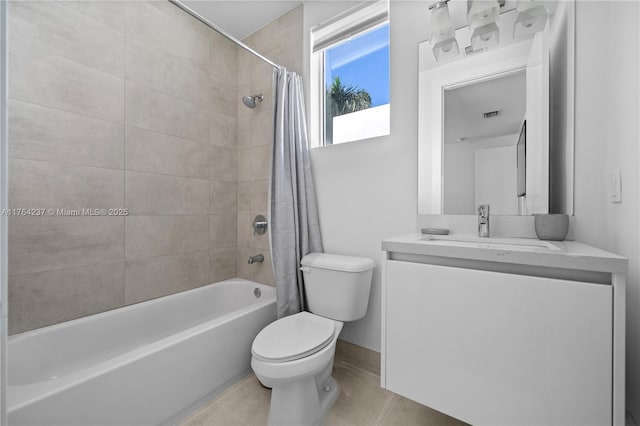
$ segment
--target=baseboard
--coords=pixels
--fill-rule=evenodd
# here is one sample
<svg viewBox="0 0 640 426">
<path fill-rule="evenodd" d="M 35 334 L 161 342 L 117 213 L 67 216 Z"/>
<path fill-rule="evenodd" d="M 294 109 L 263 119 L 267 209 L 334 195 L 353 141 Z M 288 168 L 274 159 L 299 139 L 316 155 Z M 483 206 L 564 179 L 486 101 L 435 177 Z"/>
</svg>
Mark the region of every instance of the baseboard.
<svg viewBox="0 0 640 426">
<path fill-rule="evenodd" d="M 336 348 L 336 359 L 341 360 L 364 370 L 379 376 L 381 362 L 380 353 L 342 340 L 338 340 Z"/>
</svg>

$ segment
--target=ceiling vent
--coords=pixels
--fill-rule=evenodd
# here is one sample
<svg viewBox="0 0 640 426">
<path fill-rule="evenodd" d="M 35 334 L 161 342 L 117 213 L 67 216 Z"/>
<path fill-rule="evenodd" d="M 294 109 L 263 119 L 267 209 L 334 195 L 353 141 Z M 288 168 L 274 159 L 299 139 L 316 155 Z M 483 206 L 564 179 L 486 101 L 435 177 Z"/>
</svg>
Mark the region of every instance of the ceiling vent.
<svg viewBox="0 0 640 426">
<path fill-rule="evenodd" d="M 495 117 L 499 115 L 500 115 L 500 110 L 494 110 L 496 111 L 484 112 L 483 115 L 485 119 Z"/>
</svg>

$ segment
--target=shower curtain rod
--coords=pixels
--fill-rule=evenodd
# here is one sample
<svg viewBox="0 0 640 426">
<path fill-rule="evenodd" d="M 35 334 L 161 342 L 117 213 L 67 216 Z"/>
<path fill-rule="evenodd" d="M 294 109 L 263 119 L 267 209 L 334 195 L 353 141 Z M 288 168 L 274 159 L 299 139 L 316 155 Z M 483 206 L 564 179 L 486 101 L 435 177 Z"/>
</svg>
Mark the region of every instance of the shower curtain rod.
<svg viewBox="0 0 640 426">
<path fill-rule="evenodd" d="M 168 1 L 182 10 L 222 35 L 226 38 L 257 57 L 278 69 L 284 68 L 283 67 L 267 58 L 237 39 L 233 36 L 208 20 L 201 15 L 178 0 L 170 0 Z"/>
</svg>

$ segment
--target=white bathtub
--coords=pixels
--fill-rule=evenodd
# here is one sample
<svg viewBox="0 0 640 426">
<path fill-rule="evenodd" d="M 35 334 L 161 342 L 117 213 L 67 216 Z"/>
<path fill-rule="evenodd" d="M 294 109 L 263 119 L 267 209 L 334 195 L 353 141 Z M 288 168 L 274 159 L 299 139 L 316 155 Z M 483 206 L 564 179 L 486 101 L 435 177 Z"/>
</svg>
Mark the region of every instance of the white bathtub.
<svg viewBox="0 0 640 426">
<path fill-rule="evenodd" d="M 10 425 L 144 425 L 170 423 L 178 420 L 188 412 L 250 371 L 251 343 L 261 329 L 276 318 L 274 288 L 241 279 L 232 279 L 223 282 L 9 337 L 8 347 L 8 416 Z"/>
</svg>

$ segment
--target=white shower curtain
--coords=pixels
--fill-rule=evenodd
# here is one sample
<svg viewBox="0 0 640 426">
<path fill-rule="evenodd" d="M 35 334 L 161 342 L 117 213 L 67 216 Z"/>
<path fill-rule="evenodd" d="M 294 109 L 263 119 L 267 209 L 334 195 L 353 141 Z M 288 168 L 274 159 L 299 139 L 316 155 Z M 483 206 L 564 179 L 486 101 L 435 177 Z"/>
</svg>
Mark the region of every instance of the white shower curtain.
<svg viewBox="0 0 640 426">
<path fill-rule="evenodd" d="M 300 270 L 300 262 L 302 257 L 311 252 L 322 252 L 322 246 L 315 192 L 311 173 L 302 81 L 301 76 L 282 68 L 274 72 L 276 97 L 275 106 L 275 124 L 270 187 L 269 192 L 270 218 L 270 244 L 277 291 L 277 314 L 279 318 L 305 310 L 305 299 L 302 274 Z"/>
</svg>

